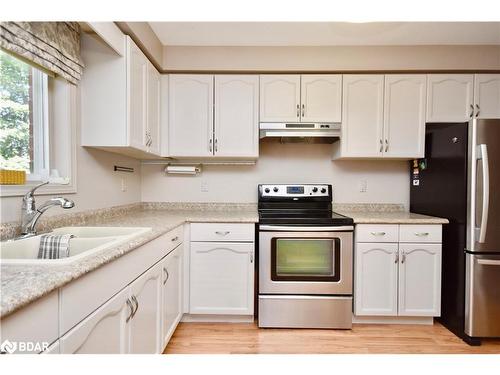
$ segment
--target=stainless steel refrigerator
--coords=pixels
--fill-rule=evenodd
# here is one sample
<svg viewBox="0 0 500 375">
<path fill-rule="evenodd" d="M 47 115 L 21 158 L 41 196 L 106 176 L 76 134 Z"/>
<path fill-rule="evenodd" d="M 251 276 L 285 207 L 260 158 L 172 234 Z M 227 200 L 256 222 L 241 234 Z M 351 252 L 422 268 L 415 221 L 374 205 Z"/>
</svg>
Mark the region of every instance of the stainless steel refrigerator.
<svg viewBox="0 0 500 375">
<path fill-rule="evenodd" d="M 414 212 L 448 218 L 450 223 L 443 226 L 442 294 L 441 316 L 439 319 L 446 327 L 471 345 L 479 345 L 481 338 L 500 337 L 500 123 L 500 119 L 488 120 L 475 119 L 465 123 L 426 123 L 426 137 L 425 158 L 412 161 L 410 167 L 410 210 Z"/>
</svg>

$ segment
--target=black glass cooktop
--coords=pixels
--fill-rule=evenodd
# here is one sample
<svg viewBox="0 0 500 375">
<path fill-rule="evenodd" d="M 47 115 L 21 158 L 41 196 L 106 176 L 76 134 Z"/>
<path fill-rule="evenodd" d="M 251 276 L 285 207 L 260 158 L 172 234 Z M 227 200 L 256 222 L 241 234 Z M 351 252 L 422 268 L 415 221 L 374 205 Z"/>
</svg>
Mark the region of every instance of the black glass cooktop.
<svg viewBox="0 0 500 375">
<path fill-rule="evenodd" d="M 267 210 L 261 209 L 259 212 L 259 224 L 266 224 L 297 225 L 302 225 L 306 226 L 313 225 L 338 226 L 353 225 L 353 220 L 343 215 L 333 212 L 330 210 L 292 210 L 294 209 L 286 210 Z"/>
</svg>

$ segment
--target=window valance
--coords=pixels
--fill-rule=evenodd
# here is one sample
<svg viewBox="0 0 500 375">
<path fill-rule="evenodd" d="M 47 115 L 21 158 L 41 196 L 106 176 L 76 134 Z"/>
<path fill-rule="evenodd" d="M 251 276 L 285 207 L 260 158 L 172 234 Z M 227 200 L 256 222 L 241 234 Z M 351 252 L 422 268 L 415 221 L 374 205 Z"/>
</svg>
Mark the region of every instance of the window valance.
<svg viewBox="0 0 500 375">
<path fill-rule="evenodd" d="M 0 47 L 5 50 L 17 55 L 24 59 L 44 68 L 61 76 L 73 84 L 77 84 L 80 80 L 83 69 L 83 63 L 80 56 L 80 25 L 76 22 L 0 22 Z"/>
</svg>

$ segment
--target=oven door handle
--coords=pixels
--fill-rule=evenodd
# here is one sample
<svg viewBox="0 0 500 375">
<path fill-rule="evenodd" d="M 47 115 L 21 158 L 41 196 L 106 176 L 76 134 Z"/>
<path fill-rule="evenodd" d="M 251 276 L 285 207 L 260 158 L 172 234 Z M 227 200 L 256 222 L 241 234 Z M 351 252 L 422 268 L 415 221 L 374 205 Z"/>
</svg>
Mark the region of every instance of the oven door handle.
<svg viewBox="0 0 500 375">
<path fill-rule="evenodd" d="M 259 228 L 260 231 L 275 231 L 298 232 L 333 232 L 350 231 L 354 230 L 354 226 L 286 226 L 264 225 L 260 225 Z"/>
</svg>

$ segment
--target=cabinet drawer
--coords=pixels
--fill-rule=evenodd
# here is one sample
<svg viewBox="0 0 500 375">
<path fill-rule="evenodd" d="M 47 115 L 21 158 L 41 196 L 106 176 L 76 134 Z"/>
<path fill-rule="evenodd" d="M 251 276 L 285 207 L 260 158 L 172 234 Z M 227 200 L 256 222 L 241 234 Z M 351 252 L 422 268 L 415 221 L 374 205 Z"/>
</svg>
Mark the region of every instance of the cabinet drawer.
<svg viewBox="0 0 500 375">
<path fill-rule="evenodd" d="M 253 224 L 219 223 L 193 223 L 191 226 L 191 241 L 195 241 L 238 242 L 253 242 L 255 235 L 255 229 Z"/>
<path fill-rule="evenodd" d="M 361 225 L 356 225 L 355 236 L 355 242 L 398 242 L 398 225 L 391 224 L 387 225 L 377 224 L 365 224 Z"/>
<path fill-rule="evenodd" d="M 419 242 L 442 243 L 442 225 L 400 225 L 399 236 L 400 242 Z"/>
</svg>

